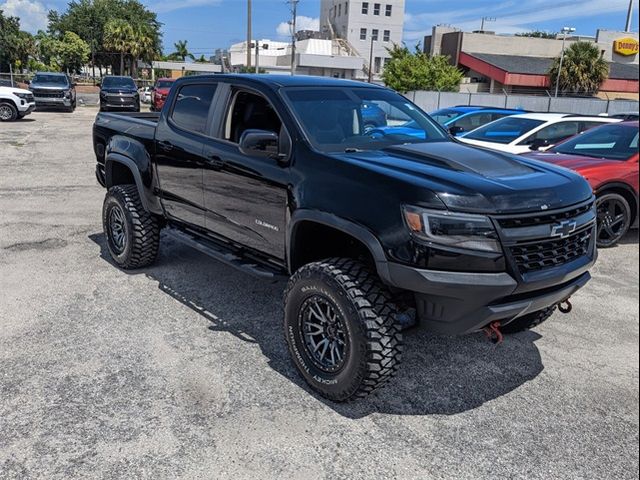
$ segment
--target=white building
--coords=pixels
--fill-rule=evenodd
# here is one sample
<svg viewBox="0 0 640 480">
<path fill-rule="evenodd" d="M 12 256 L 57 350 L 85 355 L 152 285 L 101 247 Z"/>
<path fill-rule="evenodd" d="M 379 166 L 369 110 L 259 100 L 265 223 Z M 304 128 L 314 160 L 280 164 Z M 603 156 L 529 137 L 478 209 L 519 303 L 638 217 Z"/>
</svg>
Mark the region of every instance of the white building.
<svg viewBox="0 0 640 480">
<path fill-rule="evenodd" d="M 308 38 L 296 41 L 296 74 L 305 75 L 327 76 L 341 78 L 354 79 L 362 72 L 364 64 L 363 59 L 348 50 L 336 40 L 317 38 Z M 291 45 L 286 42 L 279 42 L 266 39 L 252 41 L 251 49 L 252 67 L 257 65 L 268 73 L 288 73 L 291 69 Z M 229 50 L 231 68 L 246 66 L 247 60 L 247 42 L 242 42 L 232 45 Z M 256 44 L 258 48 L 258 55 L 256 56 Z"/>
<path fill-rule="evenodd" d="M 320 27 L 321 31 L 330 33 L 332 37 L 342 39 L 345 44 L 345 48 L 352 49 L 354 54 L 363 58 L 365 62 L 365 69 L 363 76 L 368 74 L 370 59 L 374 75 L 378 77 L 390 56 L 386 49 L 392 47 L 394 43 L 400 44 L 403 36 L 403 30 L 405 6 L 405 0 L 388 0 L 372 1 L 350 0 L 321 0 L 321 6 Z"/>
</svg>

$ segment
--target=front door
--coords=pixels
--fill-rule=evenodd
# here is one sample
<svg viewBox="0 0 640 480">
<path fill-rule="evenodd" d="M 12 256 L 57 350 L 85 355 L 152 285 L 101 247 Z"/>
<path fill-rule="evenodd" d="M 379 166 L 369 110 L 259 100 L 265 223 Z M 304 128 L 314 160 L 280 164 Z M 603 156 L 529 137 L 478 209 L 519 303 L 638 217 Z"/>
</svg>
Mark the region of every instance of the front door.
<svg viewBox="0 0 640 480">
<path fill-rule="evenodd" d="M 230 88 L 228 107 L 218 112 L 221 123 L 216 139 L 207 139 L 203 154 L 205 164 L 203 177 L 204 189 L 205 221 L 207 229 L 232 241 L 282 260 L 285 258 L 285 237 L 287 194 L 289 170 L 286 165 L 273 158 L 246 156 L 239 151 L 238 142 L 243 131 L 249 129 L 270 130 L 282 136 L 287 135 L 278 116 L 267 100 L 258 94 L 239 89 Z"/>
<path fill-rule="evenodd" d="M 156 130 L 155 146 L 156 152 L 156 162 L 162 202 L 168 217 L 181 222 L 203 228 L 205 224 L 205 211 L 203 195 L 203 151 L 206 135 L 208 131 L 216 84 L 204 82 L 200 84 L 190 84 L 181 87 L 165 119 L 160 121 Z"/>
</svg>

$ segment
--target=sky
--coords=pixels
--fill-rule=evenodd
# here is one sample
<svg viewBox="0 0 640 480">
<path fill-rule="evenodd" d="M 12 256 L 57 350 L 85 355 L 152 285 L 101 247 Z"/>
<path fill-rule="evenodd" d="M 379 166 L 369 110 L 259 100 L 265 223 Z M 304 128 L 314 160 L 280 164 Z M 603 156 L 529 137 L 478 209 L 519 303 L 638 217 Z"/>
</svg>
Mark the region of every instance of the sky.
<svg viewBox="0 0 640 480">
<path fill-rule="evenodd" d="M 408 45 L 416 45 L 437 24 L 448 24 L 466 30 L 479 29 L 482 16 L 492 17 L 496 20 L 485 24 L 485 29 L 507 34 L 533 30 L 558 31 L 564 26 L 576 27 L 576 34 L 595 35 L 597 29 L 624 30 L 629 0 L 456 0 L 406 0 L 404 40 Z M 141 0 L 144 4 L 157 13 L 163 27 L 165 53 L 172 53 L 175 41 L 187 40 L 190 51 L 198 56 L 212 54 L 216 48 L 228 48 L 231 44 L 243 41 L 246 36 L 246 0 Z M 289 8 L 285 0 L 253 0 L 253 38 L 277 40 L 286 40 L 289 35 Z M 20 17 L 22 29 L 32 32 L 46 28 L 46 12 L 51 9 L 62 11 L 67 7 L 68 0 L 0 0 L 0 8 L 6 14 Z M 300 0 L 298 8 L 298 29 L 318 29 L 321 0 Z M 633 31 L 638 32 L 638 0 L 634 0 Z"/>
</svg>

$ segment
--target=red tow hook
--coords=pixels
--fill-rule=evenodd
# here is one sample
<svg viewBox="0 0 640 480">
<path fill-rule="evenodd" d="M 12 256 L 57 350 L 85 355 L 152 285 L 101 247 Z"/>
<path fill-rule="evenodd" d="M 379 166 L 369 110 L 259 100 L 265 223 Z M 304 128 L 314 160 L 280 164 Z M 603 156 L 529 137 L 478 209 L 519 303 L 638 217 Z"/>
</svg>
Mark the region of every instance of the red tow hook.
<svg viewBox="0 0 640 480">
<path fill-rule="evenodd" d="M 501 325 L 499 321 L 494 321 L 483 329 L 488 338 L 495 344 L 501 344 L 504 340 L 504 336 L 500 330 Z"/>
</svg>

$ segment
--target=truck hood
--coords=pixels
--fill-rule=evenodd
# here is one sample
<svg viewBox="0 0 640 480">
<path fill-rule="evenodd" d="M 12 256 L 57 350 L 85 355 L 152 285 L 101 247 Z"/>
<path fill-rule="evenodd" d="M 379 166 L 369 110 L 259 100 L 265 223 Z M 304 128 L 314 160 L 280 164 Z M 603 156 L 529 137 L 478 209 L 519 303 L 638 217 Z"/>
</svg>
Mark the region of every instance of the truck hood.
<svg viewBox="0 0 640 480">
<path fill-rule="evenodd" d="M 532 212 L 566 207 L 588 199 L 593 195 L 589 184 L 579 175 L 566 169 L 509 154 L 452 142 L 440 142 L 409 144 L 391 147 L 382 150 L 340 154 L 343 160 L 428 190 L 436 194 L 448 209 L 459 211 L 493 213 Z"/>
<path fill-rule="evenodd" d="M 30 85 L 30 88 L 35 89 L 40 89 L 63 90 L 67 90 L 71 88 L 68 84 L 64 85 L 65 84 L 55 83 L 33 83 L 33 81 Z"/>
<path fill-rule="evenodd" d="M 23 89 L 15 87 L 8 87 L 0 86 L 0 94 L 10 94 L 13 92 L 27 94 L 32 93 L 28 90 Z"/>
<path fill-rule="evenodd" d="M 601 158 L 573 155 L 563 154 L 551 152 L 538 152 L 534 153 L 529 153 L 524 155 L 525 157 L 540 161 L 546 162 L 566 168 L 579 171 L 596 167 L 601 167 L 613 165 L 619 165 L 622 160 L 610 160 Z"/>
</svg>

